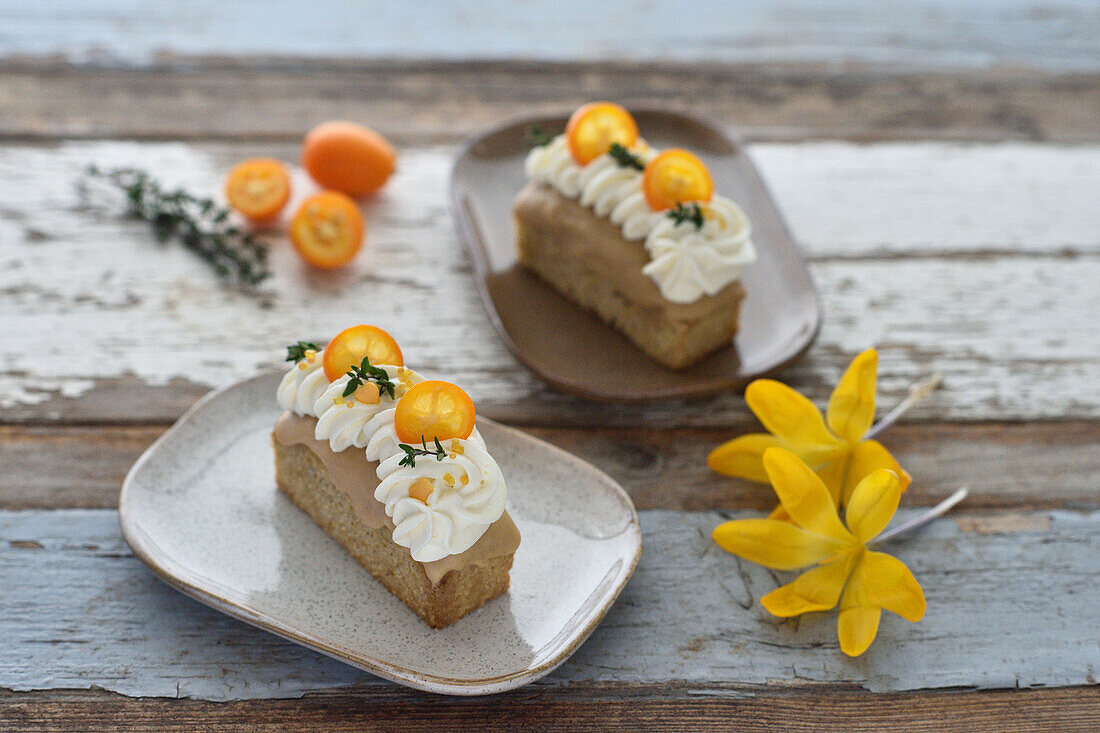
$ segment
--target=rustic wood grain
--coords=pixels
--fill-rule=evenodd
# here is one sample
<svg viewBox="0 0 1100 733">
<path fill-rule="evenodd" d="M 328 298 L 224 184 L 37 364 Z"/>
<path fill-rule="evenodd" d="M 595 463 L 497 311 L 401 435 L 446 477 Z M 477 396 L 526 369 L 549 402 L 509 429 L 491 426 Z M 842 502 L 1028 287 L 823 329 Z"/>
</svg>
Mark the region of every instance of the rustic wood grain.
<svg viewBox="0 0 1100 733">
<path fill-rule="evenodd" d="M 1099 658 L 1094 635 L 1100 619 L 1094 583 L 1096 553 L 1100 548 L 1100 513 L 1040 512 L 1046 522 L 1016 523 L 991 531 L 943 519 L 888 549 L 911 566 L 928 599 L 928 615 L 917 625 L 885 613 L 877 641 L 863 657 L 849 660 L 837 650 L 835 613 L 816 614 L 785 622 L 766 615 L 757 599 L 789 574 L 775 574 L 722 552 L 710 541 L 710 532 L 728 513 L 642 511 L 645 551 L 634 576 L 601 625 L 573 657 L 540 684 L 550 687 L 630 681 L 648 684 L 681 683 L 697 687 L 725 683 L 747 693 L 769 684 L 812 692 L 818 686 L 852 686 L 883 692 L 937 688 L 1002 688 L 1093 684 Z M 187 598 L 162 583 L 129 553 L 119 536 L 116 513 L 109 510 L 58 510 L 39 512 L 0 512 L 0 576 L 6 580 L 0 599 L 0 687 L 15 690 L 100 687 L 132 696 L 182 696 L 216 700 L 291 696 L 355 684 L 388 685 L 346 665 L 236 621 Z"/>
<path fill-rule="evenodd" d="M 884 438 L 918 478 L 905 503 L 924 505 L 964 482 L 975 492 L 956 514 L 895 548 L 915 569 L 933 604 L 921 625 L 888 618 L 875 652 L 852 666 L 835 649 L 834 617 L 803 618 L 801 630 L 768 618 L 753 604 L 776 580 L 711 548 L 705 536 L 723 511 L 765 508 L 767 490 L 714 477 L 698 464 L 710 442 L 755 426 L 738 396 L 625 410 L 594 407 L 545 390 L 506 355 L 484 323 L 443 207 L 449 147 L 406 150 L 391 194 L 367 206 L 371 242 L 384 262 L 327 282 L 307 275 L 282 253 L 276 257 L 280 296 L 270 309 L 216 289 L 200 265 L 173 253 L 156 254 L 145 229 L 75 209 L 69 182 L 79 164 L 100 157 L 162 169 L 171 180 L 213 191 L 228 163 L 256 152 L 295 159 L 294 141 L 313 123 L 334 117 L 358 118 L 404 144 L 449 143 L 520 110 L 568 108 L 591 98 L 684 105 L 755 141 L 839 139 L 1100 142 L 1100 75 L 1001 68 L 942 72 L 849 64 L 742 65 L 479 63 L 162 58 L 146 69 L 88 68 L 35 60 L 0 59 L 0 206 L 0 336 L 45 352 L 44 359 L 7 351 L 0 372 L 0 509 L 64 509 L 0 512 L 0 684 L 0 700 L 0 728 L 18 730 L 362 730 L 570 729 L 918 730 L 1091 731 L 1100 728 L 1095 571 L 1097 517 L 1045 510 L 1097 508 L 1100 414 L 1095 287 L 1100 249 L 1095 146 L 756 145 L 752 150 L 808 253 L 826 300 L 826 331 L 806 362 L 783 376 L 821 404 L 850 355 L 872 342 L 883 348 L 881 405 L 890 406 L 911 381 L 936 368 L 948 372 L 945 389 Z M 609 469 L 645 511 L 647 557 L 612 615 L 578 656 L 545 682 L 500 697 L 455 701 L 402 690 L 207 610 L 158 583 L 121 545 L 113 511 L 66 511 L 66 507 L 113 507 L 120 478 L 139 451 L 206 390 L 271 362 L 285 327 L 326 335 L 338 319 L 295 318 L 303 303 L 358 315 L 365 300 L 394 320 L 415 319 L 418 307 L 465 319 L 411 335 L 412 351 L 430 370 L 473 385 L 483 413 L 508 420 Z M 934 675 L 936 685 L 1092 685 L 1062 689 L 887 693 Z M 58 138 L 229 140 L 233 145 L 73 144 Z M 1037 34 L 1026 40 L 1055 65 L 1078 47 Z M 915 32 L 970 38 L 948 22 L 907 24 Z M 409 265 L 442 256 L 446 264 L 429 277 Z M 289 697 L 218 703 L 170 697 Z M 1064 3 L 1042 23 L 1066 28 Z M 1089 23 L 1071 22 L 1072 33 L 1094 42 Z M 967 51 L 1011 55 L 988 45 L 989 36 Z M 979 676 L 962 677 L 977 658 L 984 662 Z M 136 339 L 132 324 L 152 324 Z"/>
<path fill-rule="evenodd" d="M 267 63 L 227 59 L 208 59 L 146 69 L 89 68 L 47 61 L 23 61 L 0 59 L 0 139 L 87 138 L 297 140 L 313 125 L 331 118 L 350 118 L 368 124 L 402 144 L 455 141 L 518 112 L 534 109 L 569 109 L 591 99 L 608 98 L 631 104 L 674 104 L 718 120 L 735 133 L 757 141 L 824 139 L 873 140 L 1029 140 L 1078 143 L 1100 141 L 1100 73 L 1051 74 L 1004 68 L 941 71 L 893 69 L 871 64 L 787 64 L 753 65 L 596 63 L 583 65 L 523 62 L 429 63 L 271 61 Z"/>
<path fill-rule="evenodd" d="M 536 731 L 572 733 L 578 730 L 655 730 L 690 733 L 706 730 L 725 730 L 798 733 L 836 730 L 851 733 L 909 730 L 931 733 L 981 732 L 1012 733 L 1093 733 L 1100 725 L 1100 687 L 940 693 L 873 694 L 844 688 L 790 693 L 777 686 L 727 693 L 721 685 L 702 687 L 618 683 L 606 685 L 581 685 L 545 690 L 535 686 L 489 698 L 451 699 L 424 695 L 394 687 L 371 687 L 311 694 L 295 699 L 217 703 L 184 699 L 135 699 L 99 690 L 76 690 L 17 693 L 0 691 L 0 726 L 35 733 L 67 733 L 92 729 L 104 732 L 146 730 L 187 733 L 195 731 L 297 733 L 302 730 L 324 730 L 332 733 L 368 731 L 404 733 L 419 731 Z"/>
<path fill-rule="evenodd" d="M 1094 509 L 1100 507 L 1100 490 L 1094 478 L 1100 474 L 1100 425 L 1095 422 L 1056 422 L 1028 424 L 897 424 L 881 437 L 916 480 L 904 499 L 907 506 L 933 505 L 956 487 L 966 485 L 972 491 L 966 509 Z M 752 424 L 719 430 L 585 429 L 533 428 L 528 431 L 600 467 L 626 488 L 639 510 L 662 509 L 692 511 L 754 509 L 770 509 L 776 498 L 767 486 L 721 477 L 705 468 L 706 455 L 715 445 L 742 432 L 760 429 Z M 119 489 L 126 472 L 145 448 L 163 432 L 166 426 L 0 426 L 0 509 L 116 508 Z"/>
<path fill-rule="evenodd" d="M 13 243 L 0 252 L 0 323 L 9 343 L 19 343 L 0 368 L 0 420 L 26 422 L 87 420 L 165 422 L 210 386 L 222 384 L 281 360 L 279 345 L 298 337 L 324 338 L 355 320 L 371 320 L 398 334 L 409 362 L 425 373 L 463 383 L 486 415 L 522 425 L 607 426 L 723 426 L 747 419 L 740 396 L 629 407 L 599 406 L 555 393 L 519 367 L 490 328 L 475 294 L 469 266 L 444 205 L 450 148 L 407 149 L 388 192 L 365 206 L 371 229 L 369 250 L 345 271 L 328 277 L 307 271 L 277 236 L 273 240 L 274 294 L 264 302 L 222 289 L 202 263 L 178 248 L 157 248 L 146 226 L 82 207 L 73 190 L 74 175 L 88 162 L 142 165 L 200 191 L 215 192 L 225 169 L 239 157 L 264 152 L 291 158 L 289 146 L 102 143 L 8 147 L 0 151 L 0 236 Z M 1100 415 L 1100 394 L 1095 387 L 1100 355 L 1100 299 L 1099 214 L 1088 195 L 1099 182 L 1100 148 L 1012 145 L 959 149 L 941 144 L 862 146 L 828 144 L 751 147 L 796 233 L 806 243 L 826 311 L 825 326 L 809 357 L 783 376 L 821 405 L 852 355 L 873 344 L 880 348 L 880 400 L 886 406 L 900 400 L 912 382 L 938 369 L 946 376 L 942 391 L 913 411 L 912 420 L 1094 419 Z M 299 195 L 309 187 L 299 176 Z"/>
<path fill-rule="evenodd" d="M 227 3 L 205 0 L 187 3 L 145 2 L 139 12 L 111 0 L 83 0 L 79 13 L 59 13 L 52 5 L 28 0 L 8 0 L 0 11 L 0 21 L 5 30 L 3 51 L 9 54 L 54 54 L 71 60 L 147 64 L 200 54 L 243 56 L 277 53 L 284 57 L 339 57 L 461 60 L 466 59 L 600 60 L 642 58 L 689 61 L 761 61 L 795 59 L 825 65 L 857 60 L 875 63 L 966 67 L 1003 65 L 1095 69 L 1100 65 L 1100 20 L 1089 4 L 1070 0 L 1047 0 L 1040 10 L 1021 0 L 924 0 L 920 3 L 889 0 L 870 6 L 837 0 L 745 0 L 697 4 L 688 11 L 674 0 L 610 0 L 595 4 L 581 0 L 530 0 L 521 4 L 498 0 L 484 0 L 473 6 L 458 0 L 407 0 L 398 6 L 315 0 L 306 12 L 293 0 Z"/>
</svg>

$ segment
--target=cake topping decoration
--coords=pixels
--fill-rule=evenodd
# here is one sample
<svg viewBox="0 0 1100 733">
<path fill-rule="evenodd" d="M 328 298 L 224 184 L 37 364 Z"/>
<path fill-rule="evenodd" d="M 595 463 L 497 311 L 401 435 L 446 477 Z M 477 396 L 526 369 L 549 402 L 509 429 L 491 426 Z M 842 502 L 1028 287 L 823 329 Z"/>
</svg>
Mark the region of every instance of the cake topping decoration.
<svg viewBox="0 0 1100 733">
<path fill-rule="evenodd" d="M 573 149 L 582 129 L 580 119 L 587 115 L 600 116 L 588 105 L 575 112 L 567 132 L 530 151 L 525 162 L 526 173 L 533 182 L 551 187 L 564 197 L 574 199 L 619 227 L 626 241 L 642 241 L 650 260 L 641 271 L 655 283 L 661 296 L 673 303 L 690 304 L 705 296 L 713 296 L 741 277 L 744 270 L 756 260 L 750 220 L 736 202 L 714 193 L 713 178 L 701 159 L 683 149 L 653 150 L 635 132 L 620 139 L 612 136 L 594 147 L 595 155 L 577 157 Z M 606 120 L 622 119 L 617 112 L 604 110 Z"/>
<path fill-rule="evenodd" d="M 297 363 L 307 359 L 311 364 L 320 350 L 317 344 L 310 342 L 298 340 L 298 343 L 287 346 L 287 355 L 285 361 L 289 361 Z"/>
<path fill-rule="evenodd" d="M 382 394 L 388 395 L 390 399 L 395 399 L 395 385 L 390 379 L 385 369 L 371 365 L 369 356 L 365 356 L 359 366 L 353 365 L 347 370 L 348 381 L 341 396 L 346 398 L 354 394 L 356 400 L 369 404 L 376 404 Z"/>
<path fill-rule="evenodd" d="M 477 413 L 468 394 L 456 385 L 441 380 L 427 380 L 412 387 L 398 402 L 394 422 L 397 435 L 402 442 L 412 444 L 432 439 L 437 442 L 454 438 L 468 438 L 474 428 Z"/>
<path fill-rule="evenodd" d="M 751 243 L 751 229 L 746 215 L 733 201 L 718 197 L 701 208 L 702 226 L 692 226 L 693 221 L 677 222 L 674 217 L 663 216 L 647 237 L 645 246 L 651 260 L 642 268 L 642 272 L 653 279 L 664 297 L 675 303 L 691 303 L 703 295 L 713 295 L 741 275 L 745 267 L 755 261 L 755 252 Z"/>
<path fill-rule="evenodd" d="M 409 488 L 409 497 L 427 503 L 428 499 L 434 491 L 434 487 L 431 480 L 425 476 L 413 482 Z"/>
<path fill-rule="evenodd" d="M 370 368 L 378 371 L 374 377 L 358 367 L 331 383 L 320 373 L 325 389 L 316 400 L 310 413 L 318 418 L 314 433 L 317 440 L 327 441 L 333 451 L 338 452 L 353 447 L 366 448 L 378 427 L 371 422 L 381 413 L 392 412 L 395 400 L 400 398 L 405 392 L 405 386 L 397 378 L 398 366 L 378 365 Z M 421 378 L 412 372 L 409 383 L 413 384 Z M 392 398 L 387 384 L 393 385 Z"/>
<path fill-rule="evenodd" d="M 391 365 L 402 367 L 404 363 L 400 348 L 394 339 L 386 332 L 374 326 L 368 325 L 356 325 L 342 331 L 328 343 L 324 351 L 323 361 L 324 371 L 330 381 L 334 381 L 347 374 L 352 367 L 361 364 L 365 358 L 369 358 L 370 363 Z"/>
<path fill-rule="evenodd" d="M 419 447 L 401 442 L 397 434 L 396 417 L 399 407 L 377 414 L 370 425 L 375 431 L 366 449 L 367 459 L 380 461 L 377 472 L 380 482 L 374 493 L 394 522 L 393 542 L 410 549 L 414 561 L 428 562 L 463 552 L 474 544 L 503 513 L 506 499 L 506 485 L 497 463 L 488 452 L 482 438 L 474 427 L 466 438 L 452 438 L 449 451 L 444 440 L 420 441 Z"/>
<path fill-rule="evenodd" d="M 437 461 L 442 461 L 448 454 L 443 448 L 439 440 L 435 438 L 435 450 L 429 449 L 426 444 L 426 440 L 421 441 L 421 449 L 404 443 L 398 444 L 398 448 L 406 454 L 399 463 L 400 466 L 416 467 L 416 456 L 434 456 Z"/>
<path fill-rule="evenodd" d="M 697 230 L 702 228 L 704 221 L 703 211 L 699 205 L 695 203 L 685 204 L 679 203 L 666 214 L 678 225 L 686 221 L 694 223 Z"/>
<path fill-rule="evenodd" d="M 629 168 L 633 168 L 638 171 L 644 171 L 645 165 L 637 156 L 633 154 L 625 147 L 616 142 L 611 144 L 608 153 L 618 164 L 620 167 Z"/>
<path fill-rule="evenodd" d="M 713 194 L 713 180 L 707 167 L 698 157 L 686 150 L 674 148 L 663 151 L 646 165 L 643 175 L 643 189 L 647 201 L 653 210 L 658 211 L 672 208 L 680 203 L 696 201 L 703 202 L 709 201 Z"/>
<path fill-rule="evenodd" d="M 549 144 L 554 138 L 554 136 L 545 131 L 540 125 L 530 125 L 525 132 L 525 140 L 533 147 L 543 147 Z"/>
<path fill-rule="evenodd" d="M 565 134 L 572 157 L 580 165 L 585 165 L 608 151 L 612 144 L 617 143 L 624 147 L 630 147 L 638 140 L 638 130 L 636 122 L 627 110 L 620 106 L 609 102 L 595 102 L 583 106 L 574 112 L 567 124 Z"/>
<path fill-rule="evenodd" d="M 296 362 L 298 347 L 312 347 L 316 344 L 301 341 L 289 347 L 287 361 L 296 361 L 281 381 L 277 391 L 277 401 L 282 408 L 303 416 L 315 414 L 314 405 L 330 384 L 322 368 L 323 351 L 315 351 L 311 348 L 301 348 L 301 359 Z"/>
</svg>

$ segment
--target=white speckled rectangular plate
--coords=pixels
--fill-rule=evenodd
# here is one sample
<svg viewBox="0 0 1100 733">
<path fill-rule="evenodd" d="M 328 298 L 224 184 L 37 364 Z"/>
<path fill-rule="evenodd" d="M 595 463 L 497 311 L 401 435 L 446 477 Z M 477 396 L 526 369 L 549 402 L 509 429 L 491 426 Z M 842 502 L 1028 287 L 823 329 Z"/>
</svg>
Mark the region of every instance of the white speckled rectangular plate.
<svg viewBox="0 0 1100 733">
<path fill-rule="evenodd" d="M 549 673 L 571 655 L 599 623 L 631 575 L 641 553 L 640 525 L 629 497 L 610 477 L 574 456 L 523 433 L 482 418 L 477 425 L 508 481 L 508 509 L 523 536 L 511 573 L 511 591 L 441 631 L 430 629 L 276 489 L 270 433 L 280 413 L 274 396 L 280 373 L 256 376 L 205 397 L 140 457 L 123 484 L 119 511 L 123 535 L 135 554 L 166 582 L 211 607 L 380 676 L 411 687 L 439 693 L 465 695 L 494 693 L 518 687 Z"/>
</svg>

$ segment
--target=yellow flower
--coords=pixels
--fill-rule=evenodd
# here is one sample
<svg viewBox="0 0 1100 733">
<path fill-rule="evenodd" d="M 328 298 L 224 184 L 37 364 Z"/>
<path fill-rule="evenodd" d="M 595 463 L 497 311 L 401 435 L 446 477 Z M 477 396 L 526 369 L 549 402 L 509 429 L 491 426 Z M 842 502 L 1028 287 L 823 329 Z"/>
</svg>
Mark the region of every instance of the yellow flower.
<svg viewBox="0 0 1100 733">
<path fill-rule="evenodd" d="M 908 568 L 894 557 L 868 549 L 868 545 L 886 527 L 896 511 L 902 493 L 896 473 L 880 468 L 861 480 L 852 492 L 846 511 L 846 526 L 840 519 L 827 487 L 813 470 L 790 451 L 772 446 L 763 452 L 762 465 L 791 521 L 752 519 L 729 521 L 714 529 L 712 539 L 724 550 L 775 570 L 789 570 L 816 565 L 791 582 L 761 597 L 761 604 L 774 616 L 789 617 L 807 612 L 833 609 L 839 602 L 838 637 L 842 651 L 849 656 L 861 655 L 875 638 L 883 608 L 916 623 L 924 616 L 926 604 L 922 589 Z"/>
<path fill-rule="evenodd" d="M 812 402 L 791 388 L 777 381 L 765 379 L 756 380 L 749 385 L 745 394 L 746 403 L 769 432 L 747 434 L 727 442 L 712 451 L 707 464 L 718 473 L 764 483 L 768 480 L 761 460 L 764 452 L 773 446 L 789 450 L 811 466 L 825 483 L 836 506 L 846 506 L 859 480 L 879 469 L 891 469 L 899 478 L 902 492 L 908 487 L 911 478 L 880 442 L 864 439 L 874 420 L 877 373 L 877 351 L 869 348 L 854 359 L 830 397 L 825 420 Z"/>
</svg>

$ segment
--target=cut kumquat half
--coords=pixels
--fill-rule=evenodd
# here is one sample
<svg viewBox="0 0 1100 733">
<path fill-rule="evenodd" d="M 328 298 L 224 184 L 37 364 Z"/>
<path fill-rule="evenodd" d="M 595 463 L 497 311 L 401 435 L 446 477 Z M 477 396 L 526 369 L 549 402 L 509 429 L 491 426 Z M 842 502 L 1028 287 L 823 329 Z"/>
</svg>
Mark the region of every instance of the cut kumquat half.
<svg viewBox="0 0 1100 733">
<path fill-rule="evenodd" d="M 327 344 L 324 350 L 322 364 L 325 375 L 330 381 L 334 381 L 348 372 L 351 365 L 359 366 L 366 356 L 372 365 L 404 366 L 402 353 L 397 343 L 387 332 L 372 325 L 356 325 L 343 330 Z"/>
<path fill-rule="evenodd" d="M 335 269 L 350 263 L 360 248 L 363 240 L 365 227 L 358 205 L 346 195 L 335 191 L 323 191 L 309 197 L 303 202 L 292 220 L 289 233 L 292 244 L 298 252 L 310 265 L 322 269 Z"/>
<path fill-rule="evenodd" d="M 452 383 L 436 380 L 428 380 L 416 384 L 403 395 L 398 403 L 395 414 L 395 427 L 398 438 L 405 443 L 418 445 L 424 442 L 430 444 L 435 440 L 465 439 L 471 434 L 475 426 L 476 414 L 474 404 L 466 392 Z"/>
<path fill-rule="evenodd" d="M 710 173 L 706 166 L 697 156 L 686 150 L 673 148 L 665 151 L 653 158 L 645 167 L 643 177 L 643 190 L 647 201 L 652 210 L 658 211 L 671 208 L 681 203 L 709 201 L 713 194 L 713 181 Z"/>
<path fill-rule="evenodd" d="M 285 167 L 280 161 L 267 158 L 254 158 L 239 163 L 230 170 L 225 183 L 225 194 L 230 206 L 249 219 L 259 222 L 268 220 L 278 215 L 289 199 L 291 188 L 290 177 Z"/>
<path fill-rule="evenodd" d="M 568 121 L 565 132 L 569 148 L 573 158 L 579 165 L 585 165 L 597 157 L 608 151 L 614 142 L 628 148 L 634 145 L 638 138 L 638 126 L 631 114 L 621 106 L 608 102 L 593 102 L 585 105 L 575 111 Z"/>
</svg>

